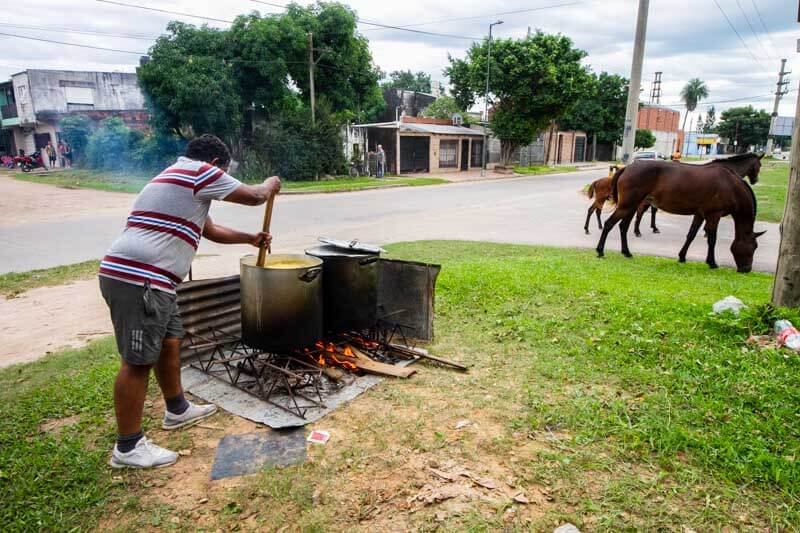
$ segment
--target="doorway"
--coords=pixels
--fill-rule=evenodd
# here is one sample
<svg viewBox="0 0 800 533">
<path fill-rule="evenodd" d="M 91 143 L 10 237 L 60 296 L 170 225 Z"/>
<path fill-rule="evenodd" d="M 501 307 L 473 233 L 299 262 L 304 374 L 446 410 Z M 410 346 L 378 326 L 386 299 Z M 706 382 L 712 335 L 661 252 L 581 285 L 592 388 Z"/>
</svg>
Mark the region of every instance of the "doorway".
<svg viewBox="0 0 800 533">
<path fill-rule="evenodd" d="M 461 141 L 460 170 L 464 171 L 468 170 L 469 166 L 469 140 L 465 139 Z"/>
</svg>

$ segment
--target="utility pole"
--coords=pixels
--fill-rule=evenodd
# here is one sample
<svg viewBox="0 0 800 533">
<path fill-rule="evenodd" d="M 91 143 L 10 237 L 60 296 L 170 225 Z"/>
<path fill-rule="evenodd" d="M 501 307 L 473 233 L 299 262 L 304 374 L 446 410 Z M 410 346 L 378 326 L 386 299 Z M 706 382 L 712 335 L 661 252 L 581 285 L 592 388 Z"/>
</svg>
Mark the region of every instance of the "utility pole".
<svg viewBox="0 0 800 533">
<path fill-rule="evenodd" d="M 635 35 L 635 40 L 627 102 L 625 124 L 624 122 L 622 163 L 627 164 L 633 153 L 638 111 L 639 96 L 641 85 L 641 78 L 645 44 L 649 4 L 649 0 L 639 0 L 638 14 Z"/>
<path fill-rule="evenodd" d="M 310 101 L 312 126 L 315 125 L 315 94 L 314 71 L 315 63 L 313 55 L 314 50 L 313 45 L 313 33 L 308 32 L 309 64 L 309 73 L 310 95 Z"/>
<path fill-rule="evenodd" d="M 485 97 L 484 128 L 481 177 L 485 176 L 487 165 L 488 139 L 488 127 L 489 123 L 488 110 L 488 98 L 490 75 L 491 54 L 492 36 L 492 32 L 493 26 L 503 24 L 503 21 L 499 20 L 489 25 L 489 34 L 487 46 L 487 62 L 486 81 L 484 99 Z"/>
<path fill-rule="evenodd" d="M 799 91 L 796 108 L 791 150 L 791 168 L 783 218 L 780 227 L 780 240 L 778 258 L 772 296 L 772 302 L 774 306 L 800 307 L 800 93 Z"/>
<path fill-rule="evenodd" d="M 785 66 L 788 59 L 781 59 L 781 68 L 779 74 L 775 96 L 774 105 L 770 123 L 770 132 L 767 143 L 766 154 L 770 155 L 772 154 L 774 139 L 772 132 L 775 126 L 776 119 L 778 116 L 778 112 L 780 101 L 783 95 L 788 94 L 788 80 L 784 80 L 785 75 L 791 73 L 785 71 Z"/>
<path fill-rule="evenodd" d="M 650 103 L 660 104 L 661 90 L 661 77 L 664 72 L 657 71 L 653 82 L 651 86 Z"/>
</svg>

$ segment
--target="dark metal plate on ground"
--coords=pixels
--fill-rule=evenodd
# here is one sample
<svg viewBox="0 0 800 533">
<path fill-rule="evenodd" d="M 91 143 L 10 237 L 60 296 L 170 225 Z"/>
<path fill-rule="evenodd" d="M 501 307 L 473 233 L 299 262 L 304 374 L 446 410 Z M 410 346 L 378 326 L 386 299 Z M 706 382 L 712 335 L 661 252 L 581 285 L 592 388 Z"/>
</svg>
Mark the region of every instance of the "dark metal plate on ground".
<svg viewBox="0 0 800 533">
<path fill-rule="evenodd" d="M 255 473 L 266 468 L 287 466 L 305 461 L 306 457 L 306 450 L 305 431 L 301 428 L 277 431 L 266 430 L 248 434 L 230 435 L 223 437 L 219 443 L 211 473 L 211 479 L 216 480 Z"/>
</svg>

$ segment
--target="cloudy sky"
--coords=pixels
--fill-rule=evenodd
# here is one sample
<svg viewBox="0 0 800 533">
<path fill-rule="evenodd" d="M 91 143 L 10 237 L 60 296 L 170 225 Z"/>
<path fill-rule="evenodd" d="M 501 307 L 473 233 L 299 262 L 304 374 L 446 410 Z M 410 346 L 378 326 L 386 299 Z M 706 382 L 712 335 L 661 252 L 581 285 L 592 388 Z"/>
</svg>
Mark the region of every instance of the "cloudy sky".
<svg viewBox="0 0 800 533">
<path fill-rule="evenodd" d="M 796 69 L 780 109 L 780 115 L 794 115 L 800 71 L 797 49 L 799 29 L 797 0 L 707 0 L 651 0 L 643 76 L 643 99 L 648 100 L 653 73 L 663 71 L 662 103 L 679 108 L 679 91 L 688 79 L 698 77 L 705 80 L 710 90 L 709 104 L 714 103 L 718 111 L 728 107 L 748 104 L 770 110 L 781 58 L 788 58 L 788 70 Z M 495 35 L 503 38 L 524 36 L 529 28 L 566 35 L 588 53 L 585 62 L 597 71 L 604 70 L 628 76 L 638 0 L 480 0 L 408 0 L 392 4 L 367 0 L 344 1 L 356 11 L 362 20 L 400 26 L 413 25 L 414 29 L 451 35 L 447 37 L 384 29 L 362 24 L 359 29 L 369 38 L 375 62 L 385 71 L 401 69 L 422 70 L 443 81 L 442 70 L 447 63 L 447 55 L 462 56 L 473 38 L 486 36 L 488 23 L 501 18 L 505 23 L 495 28 Z M 203 20 L 130 8 L 89 0 L 29 0 L 15 4 L 14 17 L 4 17 L 0 28 L 0 40 L 3 52 L 0 56 L 0 80 L 27 68 L 133 71 L 139 58 L 135 54 L 87 49 L 19 38 L 25 36 L 144 53 L 172 18 L 202 25 Z M 128 3 L 228 20 L 248 11 L 277 12 L 276 8 L 245 0 L 117 0 Z M 226 27 L 224 22 L 204 21 L 211 26 Z M 540 8 L 529 12 L 512 12 Z"/>
</svg>

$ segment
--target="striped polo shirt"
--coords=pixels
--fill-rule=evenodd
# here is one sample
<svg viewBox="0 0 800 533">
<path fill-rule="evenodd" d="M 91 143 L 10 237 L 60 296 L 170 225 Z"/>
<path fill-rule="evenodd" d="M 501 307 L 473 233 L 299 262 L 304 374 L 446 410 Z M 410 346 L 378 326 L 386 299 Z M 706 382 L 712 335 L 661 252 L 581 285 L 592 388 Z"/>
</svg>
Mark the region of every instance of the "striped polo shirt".
<svg viewBox="0 0 800 533">
<path fill-rule="evenodd" d="M 99 275 L 142 286 L 147 282 L 155 289 L 174 294 L 176 286 L 187 276 L 199 243 L 212 200 L 222 200 L 242 183 L 216 167 L 203 162 L 180 157 L 176 163 L 151 180 L 137 197 L 123 233 L 115 240 L 100 265 Z"/>
</svg>

